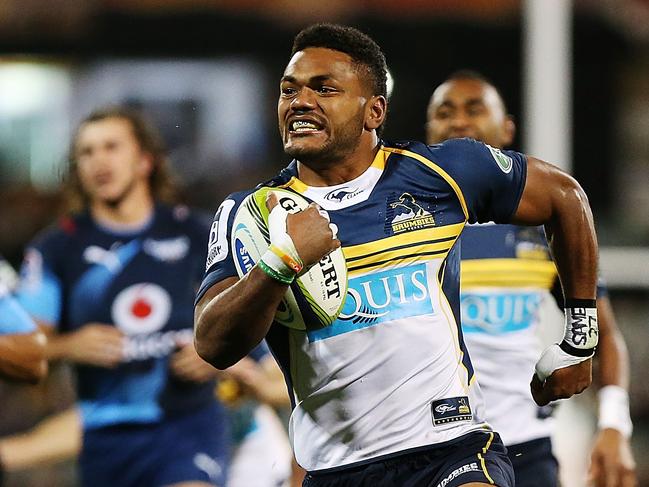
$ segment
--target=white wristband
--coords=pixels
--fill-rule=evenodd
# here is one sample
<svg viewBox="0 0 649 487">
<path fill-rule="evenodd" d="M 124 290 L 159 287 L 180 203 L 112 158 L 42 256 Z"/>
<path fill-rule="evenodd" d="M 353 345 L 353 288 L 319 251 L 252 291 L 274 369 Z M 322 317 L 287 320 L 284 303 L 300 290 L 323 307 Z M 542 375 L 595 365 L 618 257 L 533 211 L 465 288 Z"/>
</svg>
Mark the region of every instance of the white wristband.
<svg viewBox="0 0 649 487">
<path fill-rule="evenodd" d="M 598 321 L 596 305 L 596 301 L 587 299 L 567 299 L 564 307 L 565 317 L 565 331 L 563 339 L 560 345 L 561 349 L 568 354 L 580 357 L 591 357 L 598 342 Z"/>
<path fill-rule="evenodd" d="M 598 429 L 612 428 L 620 432 L 624 437 L 629 438 L 631 435 L 633 427 L 629 410 L 629 399 L 628 392 L 622 387 L 614 385 L 603 386 L 598 392 L 599 406 Z"/>
</svg>

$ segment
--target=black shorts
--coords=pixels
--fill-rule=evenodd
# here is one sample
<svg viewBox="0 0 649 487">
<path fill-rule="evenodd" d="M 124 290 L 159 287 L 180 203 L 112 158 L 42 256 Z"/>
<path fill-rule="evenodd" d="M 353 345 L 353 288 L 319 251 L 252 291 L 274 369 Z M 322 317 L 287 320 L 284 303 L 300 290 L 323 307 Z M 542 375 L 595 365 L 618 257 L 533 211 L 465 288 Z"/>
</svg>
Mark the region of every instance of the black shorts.
<svg viewBox="0 0 649 487">
<path fill-rule="evenodd" d="M 303 483 L 304 487 L 456 487 L 472 482 L 482 482 L 500 487 L 514 487 L 514 477 L 513 470 L 505 449 L 497 433 L 474 432 L 451 441 L 393 456 L 385 457 L 370 463 L 322 472 L 311 472 L 307 474 Z"/>
<path fill-rule="evenodd" d="M 516 487 L 556 487 L 559 485 L 558 478 L 558 463 L 552 452 L 552 447 L 550 438 L 542 438 L 506 447 L 515 472 Z"/>
</svg>

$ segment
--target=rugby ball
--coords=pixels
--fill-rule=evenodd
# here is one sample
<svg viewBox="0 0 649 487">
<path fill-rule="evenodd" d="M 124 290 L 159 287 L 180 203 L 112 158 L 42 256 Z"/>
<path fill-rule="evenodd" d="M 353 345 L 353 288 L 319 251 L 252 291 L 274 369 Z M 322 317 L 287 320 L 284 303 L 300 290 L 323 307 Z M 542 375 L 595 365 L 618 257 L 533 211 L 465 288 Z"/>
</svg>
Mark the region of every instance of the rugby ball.
<svg viewBox="0 0 649 487">
<path fill-rule="evenodd" d="M 331 325 L 341 313 L 347 291 L 347 268 L 342 249 L 338 248 L 301 273 L 290 286 L 275 315 L 275 321 L 290 328 L 300 330 L 309 330 L 322 328 Z M 238 276 L 242 277 L 252 269 L 267 249 L 270 243 L 267 221 L 269 212 L 266 206 L 266 198 L 269 191 L 275 192 L 281 206 L 292 214 L 308 208 L 309 202 L 298 194 L 284 189 L 264 187 L 247 196 L 238 208 L 234 218 L 231 235 L 231 247 Z"/>
</svg>

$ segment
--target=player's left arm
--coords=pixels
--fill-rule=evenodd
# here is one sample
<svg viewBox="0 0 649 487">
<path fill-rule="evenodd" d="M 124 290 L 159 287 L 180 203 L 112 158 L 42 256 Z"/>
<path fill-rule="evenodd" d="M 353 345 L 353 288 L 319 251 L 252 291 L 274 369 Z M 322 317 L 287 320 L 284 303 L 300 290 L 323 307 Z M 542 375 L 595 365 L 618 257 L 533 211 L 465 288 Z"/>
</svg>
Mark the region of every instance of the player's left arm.
<svg viewBox="0 0 649 487">
<path fill-rule="evenodd" d="M 626 344 L 618 328 L 610 300 L 607 295 L 597 297 L 599 330 L 598 363 L 596 381 L 600 387 L 598 392 L 599 408 L 598 429 L 591 453 L 589 476 L 595 486 L 630 487 L 636 486 L 635 462 L 630 445 L 632 426 L 629 411 L 628 387 L 629 379 L 629 362 Z"/>
<path fill-rule="evenodd" d="M 544 225 L 565 294 L 566 329 L 563 341 L 548 348 L 540 358 L 531 384 L 533 397 L 540 406 L 557 399 L 567 398 L 582 391 L 591 384 L 592 376 L 592 359 L 598 336 L 597 326 L 596 295 L 598 250 L 592 213 L 585 193 L 576 180 L 556 167 L 533 157 L 528 157 L 526 182 L 518 207 L 512 219 L 513 223 L 529 225 Z"/>
</svg>

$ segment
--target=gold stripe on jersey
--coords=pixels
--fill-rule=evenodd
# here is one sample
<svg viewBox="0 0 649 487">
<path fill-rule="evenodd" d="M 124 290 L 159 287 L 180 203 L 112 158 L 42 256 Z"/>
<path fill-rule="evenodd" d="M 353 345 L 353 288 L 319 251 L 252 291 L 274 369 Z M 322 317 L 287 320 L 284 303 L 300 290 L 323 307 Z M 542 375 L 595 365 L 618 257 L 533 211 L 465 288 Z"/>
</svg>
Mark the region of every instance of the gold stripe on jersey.
<svg viewBox="0 0 649 487">
<path fill-rule="evenodd" d="M 537 287 L 545 289 L 551 289 L 557 274 L 556 268 L 553 261 L 530 259 L 501 258 L 503 259 L 480 259 L 462 260 L 461 265 L 461 289 L 466 290 L 478 287 Z"/>
<path fill-rule="evenodd" d="M 288 182 L 277 187 L 282 188 L 289 188 L 296 192 L 300 194 L 304 194 L 310 187 L 296 177 L 294 175 Z M 376 168 L 382 171 L 384 170 L 388 158 L 391 154 L 382 146 L 377 153 L 370 167 Z"/>
<path fill-rule="evenodd" d="M 456 194 L 461 205 L 465 218 L 468 219 L 469 215 L 465 199 L 459 186 L 455 180 L 438 165 L 419 154 L 407 150 L 392 148 L 384 148 L 385 151 L 396 153 L 408 157 L 412 158 L 424 164 L 442 177 L 452 188 Z"/>
<path fill-rule="evenodd" d="M 441 276 L 438 276 L 437 283 L 439 292 L 441 308 L 444 315 L 455 346 L 456 355 L 458 362 L 458 379 L 466 394 L 469 395 L 469 388 L 476 376 L 474 372 L 472 376 L 464 363 L 464 352 L 460 346 L 459 329 L 459 325 L 455 319 L 452 309 L 447 297 L 442 288 L 442 283 L 444 280 L 444 276 L 446 269 L 445 264 Z M 461 372 L 463 369 L 466 374 L 466 380 L 462 377 Z"/>
<path fill-rule="evenodd" d="M 396 235 L 379 240 L 342 248 L 347 262 L 348 271 L 351 275 L 365 270 L 397 265 L 406 265 L 418 262 L 428 256 L 435 258 L 444 258 L 452 248 L 464 225 L 464 221 L 460 223 L 441 227 L 428 228 Z"/>
</svg>

